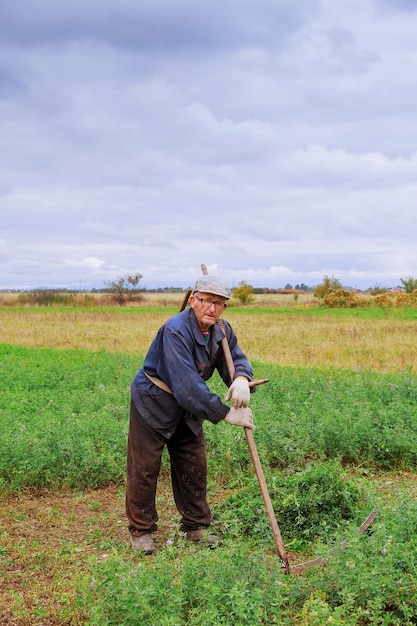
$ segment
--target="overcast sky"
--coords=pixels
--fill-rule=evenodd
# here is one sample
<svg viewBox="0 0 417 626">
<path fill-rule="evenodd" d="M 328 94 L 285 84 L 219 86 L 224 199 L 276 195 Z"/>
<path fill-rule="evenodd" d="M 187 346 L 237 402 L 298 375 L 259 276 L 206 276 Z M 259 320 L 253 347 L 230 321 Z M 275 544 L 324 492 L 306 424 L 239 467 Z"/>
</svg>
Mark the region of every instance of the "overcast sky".
<svg viewBox="0 0 417 626">
<path fill-rule="evenodd" d="M 201 263 L 234 286 L 243 280 L 254 286 L 318 285 L 326 274 L 351 287 L 397 286 L 402 278 L 417 277 L 417 0 L 30 0 L 0 0 L 0 288 L 68 287 L 88 289 L 132 272 L 142 273 L 142 287 L 190 286 L 201 273 Z"/>
</svg>

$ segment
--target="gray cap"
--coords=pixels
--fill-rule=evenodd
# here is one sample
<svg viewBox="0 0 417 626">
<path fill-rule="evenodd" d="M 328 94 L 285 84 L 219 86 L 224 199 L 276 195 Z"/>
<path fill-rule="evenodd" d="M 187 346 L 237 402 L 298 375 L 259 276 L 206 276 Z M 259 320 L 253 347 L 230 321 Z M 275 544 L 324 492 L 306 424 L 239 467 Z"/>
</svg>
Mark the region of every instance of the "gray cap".
<svg viewBox="0 0 417 626">
<path fill-rule="evenodd" d="M 215 276 L 211 275 L 204 275 L 196 281 L 193 289 L 193 293 L 198 292 L 202 292 L 209 293 L 221 296 L 229 300 L 231 296 L 231 290 L 223 280 Z"/>
</svg>

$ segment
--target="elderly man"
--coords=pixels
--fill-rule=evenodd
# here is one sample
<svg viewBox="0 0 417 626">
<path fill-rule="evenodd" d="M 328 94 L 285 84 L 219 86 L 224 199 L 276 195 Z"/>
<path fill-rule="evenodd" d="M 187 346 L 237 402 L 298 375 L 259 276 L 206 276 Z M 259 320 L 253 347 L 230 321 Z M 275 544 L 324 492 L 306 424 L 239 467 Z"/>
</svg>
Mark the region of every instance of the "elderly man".
<svg viewBox="0 0 417 626">
<path fill-rule="evenodd" d="M 223 420 L 234 425 L 254 429 L 252 412 L 248 407 L 250 396 L 249 381 L 253 379 L 252 367 L 239 346 L 234 332 L 228 321 L 222 321 L 235 367 L 234 381 L 230 380 L 221 344 L 224 334 L 217 322 L 226 308 L 231 291 L 224 281 L 214 276 L 204 275 L 196 281 L 190 300 L 190 307 L 171 318 L 161 327 L 151 345 L 142 367 L 132 382 L 127 464 L 126 510 L 132 548 L 151 555 L 155 550 L 152 534 L 157 530 L 156 491 L 163 449 L 166 445 L 170 456 L 171 478 L 174 499 L 181 517 L 180 528 L 191 542 L 204 542 L 212 548 L 219 539 L 207 531 L 212 519 L 206 496 L 207 474 L 207 462 L 203 426 L 204 419 L 216 424 Z M 231 408 L 218 396 L 210 391 L 206 383 L 216 369 L 229 389 L 225 401 L 231 400 Z"/>
</svg>

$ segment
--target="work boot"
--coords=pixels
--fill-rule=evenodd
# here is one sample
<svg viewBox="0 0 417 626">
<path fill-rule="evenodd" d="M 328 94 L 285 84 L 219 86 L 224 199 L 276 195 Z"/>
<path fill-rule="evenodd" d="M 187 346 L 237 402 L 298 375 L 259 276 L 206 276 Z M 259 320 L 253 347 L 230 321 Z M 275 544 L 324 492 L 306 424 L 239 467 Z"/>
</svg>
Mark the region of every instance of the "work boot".
<svg viewBox="0 0 417 626">
<path fill-rule="evenodd" d="M 199 529 L 195 530 L 191 530 L 186 532 L 186 538 L 190 541 L 196 543 L 204 543 L 208 548 L 214 549 L 219 544 L 219 540 L 218 536 L 209 533 L 207 529 Z"/>
<path fill-rule="evenodd" d="M 139 536 L 130 535 L 130 541 L 132 549 L 141 551 L 143 554 L 148 555 L 155 554 L 156 550 L 151 533 L 146 533 Z"/>
</svg>

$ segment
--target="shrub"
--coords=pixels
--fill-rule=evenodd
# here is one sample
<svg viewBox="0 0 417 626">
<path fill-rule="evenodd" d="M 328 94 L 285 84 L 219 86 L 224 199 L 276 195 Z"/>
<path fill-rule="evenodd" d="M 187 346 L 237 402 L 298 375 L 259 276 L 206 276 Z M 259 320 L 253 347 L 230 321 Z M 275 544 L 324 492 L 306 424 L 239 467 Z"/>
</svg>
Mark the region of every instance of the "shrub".
<svg viewBox="0 0 417 626">
<path fill-rule="evenodd" d="M 232 297 L 239 301 L 240 304 L 245 305 L 252 303 L 255 299 L 253 288 L 252 286 L 248 285 L 245 281 L 241 281 L 238 287 L 235 287 L 232 291 Z"/>
<path fill-rule="evenodd" d="M 396 292 L 386 292 L 388 291 L 381 293 L 374 296 L 373 300 L 374 304 L 375 305 L 379 307 L 391 307 L 395 305 L 396 297 Z"/>
<path fill-rule="evenodd" d="M 36 289 L 27 293 L 19 294 L 18 301 L 20 305 L 41 306 L 51 306 L 55 305 L 66 306 L 72 306 L 74 301 L 74 294 L 61 292 L 56 290 L 44 289 Z"/>
<path fill-rule="evenodd" d="M 322 305 L 331 308 L 354 308 L 359 306 L 360 302 L 358 296 L 352 291 L 347 290 L 342 288 L 334 291 L 329 292 L 322 300 Z"/>
<path fill-rule="evenodd" d="M 410 293 L 406 292 L 397 292 L 395 299 L 395 305 L 398 307 L 415 307 L 417 304 L 417 290 Z"/>
<path fill-rule="evenodd" d="M 332 277 L 325 276 L 322 283 L 318 285 L 314 288 L 314 297 L 322 299 L 332 292 L 342 289 L 342 285 L 340 281 L 336 278 L 332 276 Z"/>
</svg>

